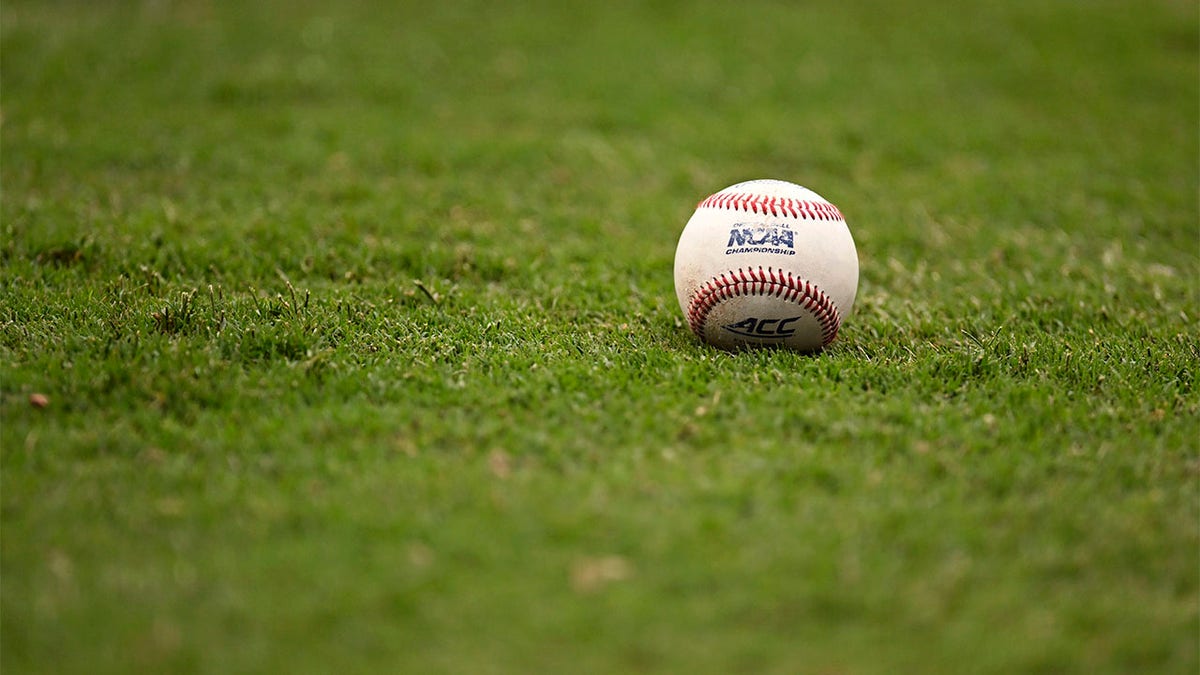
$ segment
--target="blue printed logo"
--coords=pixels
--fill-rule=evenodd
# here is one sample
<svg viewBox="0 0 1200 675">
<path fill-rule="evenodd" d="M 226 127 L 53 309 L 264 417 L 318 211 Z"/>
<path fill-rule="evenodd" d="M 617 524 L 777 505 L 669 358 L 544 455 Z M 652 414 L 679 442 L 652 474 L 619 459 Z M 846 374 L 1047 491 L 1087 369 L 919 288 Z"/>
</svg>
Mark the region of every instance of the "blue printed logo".
<svg viewBox="0 0 1200 675">
<path fill-rule="evenodd" d="M 780 227 L 746 226 L 739 225 L 731 228 L 726 251 L 726 255 L 741 253 L 774 253 L 784 255 L 795 255 L 794 244 L 794 232 L 789 229 Z"/>
</svg>

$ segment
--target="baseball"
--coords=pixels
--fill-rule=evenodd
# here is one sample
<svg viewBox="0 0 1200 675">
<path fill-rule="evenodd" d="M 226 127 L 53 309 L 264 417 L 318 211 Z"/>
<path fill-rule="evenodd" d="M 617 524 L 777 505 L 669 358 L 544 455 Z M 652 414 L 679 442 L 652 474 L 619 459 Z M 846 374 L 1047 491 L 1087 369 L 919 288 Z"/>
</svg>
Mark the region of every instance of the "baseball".
<svg viewBox="0 0 1200 675">
<path fill-rule="evenodd" d="M 675 287 L 681 309 L 693 332 L 706 342 L 723 349 L 763 346 L 776 346 L 802 351 L 819 351 L 835 339 L 842 321 L 851 313 L 857 291 L 858 263 L 856 248 L 842 213 L 831 203 L 807 188 L 781 180 L 756 180 L 734 184 L 702 200 L 682 231 L 676 250 L 674 268 Z"/>
</svg>

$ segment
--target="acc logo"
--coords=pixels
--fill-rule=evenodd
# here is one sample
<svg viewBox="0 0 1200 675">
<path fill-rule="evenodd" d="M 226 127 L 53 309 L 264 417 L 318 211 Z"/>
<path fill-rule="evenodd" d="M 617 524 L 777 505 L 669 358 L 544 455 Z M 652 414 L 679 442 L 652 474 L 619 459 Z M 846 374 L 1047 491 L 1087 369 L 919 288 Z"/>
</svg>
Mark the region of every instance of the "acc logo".
<svg viewBox="0 0 1200 675">
<path fill-rule="evenodd" d="M 790 326 L 800 319 L 800 316 L 781 319 L 760 319 L 749 317 L 741 321 L 723 326 L 725 330 L 740 336 L 763 338 L 785 338 L 793 336 L 796 330 Z"/>
<path fill-rule="evenodd" d="M 730 231 L 726 254 L 763 252 L 790 255 L 795 255 L 794 244 L 794 232 L 789 229 L 777 227 L 752 227 L 734 226 Z"/>
</svg>

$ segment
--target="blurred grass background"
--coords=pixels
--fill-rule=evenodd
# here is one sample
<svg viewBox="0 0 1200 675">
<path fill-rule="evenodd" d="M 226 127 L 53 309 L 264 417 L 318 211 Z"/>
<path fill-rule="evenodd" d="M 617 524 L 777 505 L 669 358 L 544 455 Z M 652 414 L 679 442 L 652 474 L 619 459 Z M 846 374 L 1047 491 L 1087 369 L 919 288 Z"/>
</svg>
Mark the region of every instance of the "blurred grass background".
<svg viewBox="0 0 1200 675">
<path fill-rule="evenodd" d="M 1200 80 L 1196 2 L 783 2 L 445 3 L 9 2 L 0 9 L 0 357 L 0 602 L 0 664 L 15 672 L 821 672 L 1195 672 L 1197 663 L 1197 289 Z M 696 344 L 684 327 L 670 285 L 675 238 L 698 200 L 728 184 L 760 176 L 794 180 L 830 198 L 847 216 L 862 259 L 859 303 L 833 348 L 816 358 L 778 352 L 722 354 Z"/>
</svg>

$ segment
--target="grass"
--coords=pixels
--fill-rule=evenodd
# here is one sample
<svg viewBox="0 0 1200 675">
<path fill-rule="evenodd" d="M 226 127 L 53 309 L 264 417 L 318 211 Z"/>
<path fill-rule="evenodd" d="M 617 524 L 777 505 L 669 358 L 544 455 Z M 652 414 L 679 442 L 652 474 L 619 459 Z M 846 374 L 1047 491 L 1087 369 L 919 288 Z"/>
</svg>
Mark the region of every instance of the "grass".
<svg viewBox="0 0 1200 675">
<path fill-rule="evenodd" d="M 1 666 L 5 672 L 195 672 L 1196 673 L 1198 662 L 1200 296 L 1198 7 L 1194 2 L 881 3 L 547 3 L 53 3 L 11 0 L 3 4 L 0 289 Z M 699 345 L 686 330 L 670 285 L 675 240 L 697 201 L 728 184 L 759 176 L 792 180 L 821 192 L 847 215 L 861 258 L 859 301 L 833 348 L 815 357 L 776 351 L 727 354 Z"/>
</svg>

